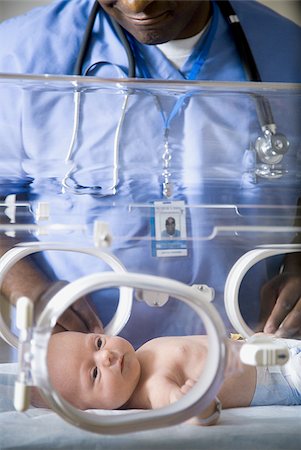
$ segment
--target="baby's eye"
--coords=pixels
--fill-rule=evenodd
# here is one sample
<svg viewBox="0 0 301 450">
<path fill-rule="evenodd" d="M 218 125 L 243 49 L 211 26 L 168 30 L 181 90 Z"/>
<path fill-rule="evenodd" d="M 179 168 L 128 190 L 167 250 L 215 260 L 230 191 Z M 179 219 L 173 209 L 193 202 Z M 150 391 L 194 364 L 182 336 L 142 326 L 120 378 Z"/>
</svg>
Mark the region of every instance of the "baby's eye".
<svg viewBox="0 0 301 450">
<path fill-rule="evenodd" d="M 93 377 L 93 381 L 97 378 L 98 372 L 98 370 L 96 366 L 93 370 L 92 377 Z"/>
<path fill-rule="evenodd" d="M 103 342 L 101 338 L 98 338 L 96 344 L 98 349 L 99 349 L 103 346 L 102 345 Z"/>
</svg>

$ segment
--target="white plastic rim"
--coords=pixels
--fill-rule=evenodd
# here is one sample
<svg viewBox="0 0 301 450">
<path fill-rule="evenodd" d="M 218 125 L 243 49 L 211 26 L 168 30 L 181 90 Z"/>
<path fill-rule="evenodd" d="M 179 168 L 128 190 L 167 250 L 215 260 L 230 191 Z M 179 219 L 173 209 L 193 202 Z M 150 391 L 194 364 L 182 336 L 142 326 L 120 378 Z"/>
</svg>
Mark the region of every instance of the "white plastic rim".
<svg viewBox="0 0 301 450">
<path fill-rule="evenodd" d="M 290 253 L 299 252 L 301 251 L 301 245 L 297 244 L 285 245 L 274 245 L 259 247 L 246 253 L 240 258 L 239 258 L 230 271 L 225 284 L 224 295 L 224 302 L 227 315 L 233 326 L 244 338 L 250 338 L 255 332 L 247 325 L 242 316 L 239 307 L 239 292 L 241 283 L 248 270 L 257 263 L 268 257 L 273 256 Z"/>
<path fill-rule="evenodd" d="M 69 251 L 82 253 L 97 257 L 102 260 L 114 271 L 125 273 L 126 269 L 119 259 L 109 252 L 93 247 L 78 247 L 62 243 L 46 243 L 36 242 L 32 243 L 22 243 L 6 252 L 0 259 L 0 289 L 5 276 L 9 269 L 23 258 L 32 254 L 49 250 L 56 251 Z M 112 320 L 106 325 L 105 329 L 108 334 L 118 334 L 128 321 L 131 313 L 133 297 L 132 293 L 132 289 L 121 287 L 120 290 L 118 306 Z M 18 347 L 18 337 L 13 333 L 7 325 L 4 319 L 0 307 L 0 336 L 10 345 L 16 348 Z"/>
<path fill-rule="evenodd" d="M 149 275 L 130 273 L 114 273 L 110 272 L 88 275 L 77 280 L 62 288 L 49 302 L 39 317 L 33 338 L 37 344 L 34 348 L 34 359 L 33 376 L 36 385 L 42 389 L 42 394 L 50 406 L 63 418 L 69 422 L 86 430 L 104 434 L 118 434 L 135 431 L 164 427 L 182 422 L 190 417 L 199 413 L 213 400 L 219 390 L 224 377 L 224 373 L 226 362 L 226 333 L 223 322 L 213 305 L 208 302 L 202 292 L 175 280 Z M 103 289 L 124 286 L 134 288 L 143 289 L 165 293 L 184 302 L 196 312 L 204 323 L 208 337 L 208 356 L 205 367 L 194 387 L 179 401 L 163 408 L 153 410 L 120 415 L 101 416 L 78 410 L 63 399 L 53 388 L 48 377 L 47 360 L 47 349 L 52 325 L 64 309 L 71 305 L 78 295 L 85 295 L 97 289 Z"/>
</svg>

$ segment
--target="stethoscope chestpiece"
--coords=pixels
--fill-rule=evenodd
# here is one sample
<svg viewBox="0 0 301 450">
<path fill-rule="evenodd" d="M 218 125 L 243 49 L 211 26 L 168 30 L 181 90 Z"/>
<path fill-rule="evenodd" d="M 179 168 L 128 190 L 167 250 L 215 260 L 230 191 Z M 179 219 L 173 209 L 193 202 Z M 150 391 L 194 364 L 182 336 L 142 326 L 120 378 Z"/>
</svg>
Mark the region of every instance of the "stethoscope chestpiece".
<svg viewBox="0 0 301 450">
<path fill-rule="evenodd" d="M 288 152 L 289 146 L 289 142 L 285 135 L 278 133 L 273 133 L 268 127 L 265 128 L 263 136 L 258 137 L 255 142 L 255 148 L 258 162 L 256 165 L 256 175 L 263 178 L 272 179 L 279 178 L 283 176 L 287 171 L 282 167 L 281 163 L 283 159 L 284 154 Z"/>
</svg>

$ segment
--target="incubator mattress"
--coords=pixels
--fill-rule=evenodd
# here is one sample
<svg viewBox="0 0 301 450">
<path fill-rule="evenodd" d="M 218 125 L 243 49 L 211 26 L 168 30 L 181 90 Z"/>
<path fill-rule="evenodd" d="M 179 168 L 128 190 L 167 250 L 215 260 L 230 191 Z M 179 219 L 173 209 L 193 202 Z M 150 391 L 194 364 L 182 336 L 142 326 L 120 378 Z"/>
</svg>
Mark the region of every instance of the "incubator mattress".
<svg viewBox="0 0 301 450">
<path fill-rule="evenodd" d="M 13 393 L 14 369 L 13 364 L 0 364 L 0 450 L 12 449 L 49 450 L 57 449 L 118 450 L 209 450 L 275 450 L 279 449 L 292 450 L 301 450 L 301 406 L 271 406 L 231 409 L 222 411 L 220 422 L 217 426 L 207 427 L 198 427 L 184 424 L 174 427 L 117 436 L 105 436 L 87 432 L 67 423 L 56 414 L 49 410 L 32 408 L 23 414 L 15 411 L 12 403 Z"/>
</svg>

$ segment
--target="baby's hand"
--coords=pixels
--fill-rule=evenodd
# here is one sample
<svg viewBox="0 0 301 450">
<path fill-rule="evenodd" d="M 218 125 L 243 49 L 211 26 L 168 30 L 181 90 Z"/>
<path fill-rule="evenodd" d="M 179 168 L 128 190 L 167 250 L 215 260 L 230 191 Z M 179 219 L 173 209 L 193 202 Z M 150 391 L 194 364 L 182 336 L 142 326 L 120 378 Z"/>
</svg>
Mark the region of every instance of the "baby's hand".
<svg viewBox="0 0 301 450">
<path fill-rule="evenodd" d="M 215 399 L 209 404 L 205 410 L 196 417 L 193 417 L 187 420 L 186 423 L 194 425 L 202 426 L 206 426 L 213 425 L 217 423 L 219 418 L 221 405 L 218 399 Z M 171 392 L 170 399 L 171 403 L 175 402 L 181 399 L 184 395 L 188 393 L 192 387 L 196 384 L 197 380 L 195 380 L 188 378 L 182 386 L 177 386 L 174 390 L 173 388 Z"/>
<path fill-rule="evenodd" d="M 184 384 L 180 387 L 180 391 L 183 395 L 187 394 L 192 387 L 196 384 L 196 380 L 195 380 L 188 378 Z"/>
<path fill-rule="evenodd" d="M 188 424 L 205 426 L 212 425 L 216 424 L 219 418 L 219 414 L 217 406 L 217 400 L 214 400 L 199 416 L 193 417 L 186 422 Z M 197 381 L 192 379 L 187 379 L 185 383 L 181 386 L 180 391 L 182 395 L 187 394 L 191 388 L 195 385 Z"/>
<path fill-rule="evenodd" d="M 187 379 L 183 385 L 182 386 L 176 385 L 175 384 L 173 388 L 171 391 L 170 397 L 170 401 L 171 403 L 175 402 L 179 400 L 183 397 L 183 395 L 187 394 L 191 388 L 195 385 L 196 381 L 196 380 L 191 379 Z"/>
</svg>

